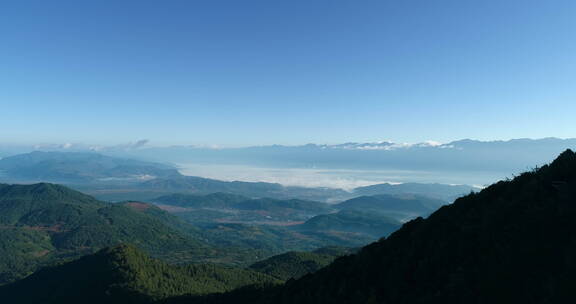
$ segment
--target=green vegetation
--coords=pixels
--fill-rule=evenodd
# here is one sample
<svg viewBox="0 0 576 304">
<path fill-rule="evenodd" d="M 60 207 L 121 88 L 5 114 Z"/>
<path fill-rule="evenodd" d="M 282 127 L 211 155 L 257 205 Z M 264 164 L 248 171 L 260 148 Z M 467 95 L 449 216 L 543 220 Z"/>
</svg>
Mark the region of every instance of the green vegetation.
<svg viewBox="0 0 576 304">
<path fill-rule="evenodd" d="M 368 237 L 377 238 L 389 235 L 401 226 L 401 222 L 392 218 L 376 213 L 371 213 L 353 210 L 343 210 L 336 213 L 315 216 L 301 225 L 294 226 L 294 229 L 304 232 L 327 232 L 332 231 L 358 233 Z"/>
<path fill-rule="evenodd" d="M 458 199 L 452 204 L 444 206 L 425 219 L 420 217 L 405 224 L 398 231 L 363 248 L 356 253 L 336 258 L 328 252 L 341 252 L 339 248 L 327 248 L 310 253 L 291 252 L 252 264 L 249 270 L 211 265 L 174 266 L 152 259 L 129 245 L 104 250 L 72 262 L 44 269 L 20 281 L 0 287 L 0 298 L 19 303 L 153 303 L 277 303 L 281 304 L 312 303 L 480 303 L 571 303 L 574 299 L 573 284 L 576 280 L 576 154 L 568 149 L 550 164 Z M 108 240 L 120 242 L 132 241 L 153 251 L 158 247 L 181 253 L 182 241 L 195 245 L 208 257 L 218 250 L 188 237 L 193 235 L 214 241 L 218 232 L 209 229 L 221 230 L 221 241 L 228 240 L 228 247 L 247 247 L 249 237 L 256 242 L 278 232 L 273 241 L 286 236 L 285 231 L 242 225 L 221 225 L 201 231 L 191 228 L 162 211 L 148 204 L 133 202 L 111 205 L 60 186 L 45 184 L 24 186 L 0 185 L 0 216 L 4 238 L 2 250 L 14 256 L 11 263 L 20 263 L 15 269 L 29 270 L 28 258 L 35 255 L 38 260 L 48 260 L 52 250 L 61 254 L 99 246 Z M 368 227 L 395 223 L 387 218 L 350 209 L 311 220 L 308 224 L 316 229 L 332 229 L 349 226 L 347 218 L 353 223 L 364 222 Z M 412 197 L 395 198 L 389 206 L 396 207 L 407 201 L 425 206 L 425 201 Z M 314 238 L 304 230 L 293 232 L 292 236 Z M 352 205 L 366 207 L 364 199 Z M 136 222 L 152 228 L 133 227 Z M 278 279 L 287 281 L 277 286 Z"/>
<path fill-rule="evenodd" d="M 281 280 L 285 281 L 292 278 L 297 279 L 309 273 L 315 272 L 321 268 L 327 266 L 338 256 L 334 255 L 321 254 L 313 252 L 288 252 L 283 254 L 272 257 L 262 261 L 257 262 L 250 266 L 250 269 L 267 274 Z"/>
<path fill-rule="evenodd" d="M 35 184 L 33 185 L 0 185 L 0 255 L 0 284 L 8 282 L 25 275 L 40 265 L 93 252 L 107 246 L 125 242 L 133 243 L 156 255 L 164 255 L 169 252 L 174 255 L 199 256 L 206 255 L 210 247 L 199 239 L 197 230 L 175 217 L 149 204 L 137 203 L 111 204 L 98 201 L 91 197 L 59 185 L 47 184 Z"/>
<path fill-rule="evenodd" d="M 458 199 L 455 203 L 443 207 L 425 219 L 419 218 L 408 223 L 389 237 L 365 247 L 357 254 L 339 258 L 327 267 L 297 280 L 290 280 L 283 287 L 241 289 L 222 295 L 173 299 L 172 303 L 305 303 L 348 303 L 573 303 L 576 278 L 576 203 L 576 154 L 569 150 L 560 155 L 552 164 L 520 175 L 511 180 L 499 182 L 481 191 Z"/>
<path fill-rule="evenodd" d="M 252 199 L 238 195 L 226 193 L 213 193 L 206 195 L 182 194 L 174 194 L 159 197 L 150 201 L 160 204 L 197 209 L 209 208 L 210 209 L 228 209 L 251 210 L 255 210 L 274 213 L 284 213 L 296 211 L 311 213 L 317 213 L 328 212 L 332 210 L 328 204 L 319 202 L 294 199 L 283 200 L 268 198 Z"/>
<path fill-rule="evenodd" d="M 74 261 L 60 265 L 46 268 L 18 282 L 0 287 L 0 298 L 8 303 L 31 304 L 43 303 L 47 304 L 90 303 L 148 303 L 176 295 L 200 295 L 223 292 L 247 285 L 268 283 L 273 284 L 277 282 L 274 278 L 254 271 L 206 264 L 202 265 L 174 266 L 151 258 L 133 246 L 122 245 L 111 248 L 103 249 L 95 254 L 86 256 Z"/>
<path fill-rule="evenodd" d="M 265 225 L 227 224 L 213 224 L 203 226 L 202 234 L 209 243 L 219 247 L 240 248 L 258 248 L 263 254 L 258 257 L 259 259 L 292 250 L 313 250 L 317 248 L 329 245 L 349 245 L 349 243 L 333 241 L 329 239 L 312 236 L 307 235 L 281 227 Z"/>
<path fill-rule="evenodd" d="M 184 194 L 181 193 L 162 196 L 151 200 L 154 203 L 170 205 L 174 206 L 199 209 L 200 208 L 205 208 L 224 209 L 231 208 L 238 203 L 249 200 L 249 198 L 243 196 L 226 193 L 219 192 L 206 195 Z"/>
<path fill-rule="evenodd" d="M 413 218 L 419 216 L 427 216 L 438 208 L 445 204 L 444 201 L 423 196 L 406 194 L 402 195 L 393 195 L 381 194 L 383 195 L 363 196 L 345 201 L 335 206 L 337 208 L 343 210 L 355 210 L 374 213 L 378 213 L 393 217 L 399 220 L 405 220 L 408 218 Z"/>
<path fill-rule="evenodd" d="M 338 257 L 341 256 L 348 255 L 356 253 L 361 249 L 359 248 L 348 247 L 336 246 L 325 246 L 327 247 L 322 247 L 315 250 L 313 252 L 318 254 L 334 256 Z"/>
<path fill-rule="evenodd" d="M 311 250 L 328 245 L 349 246 L 359 246 L 372 240 L 351 235 L 331 232 L 325 235 L 317 233 L 304 233 L 282 227 L 233 224 L 202 224 L 202 230 L 150 204 L 130 201 L 114 204 L 98 201 L 92 197 L 59 185 L 42 183 L 31 185 L 0 185 L 0 255 L 0 285 L 27 276 L 41 266 L 86 255 L 105 247 L 121 243 L 132 243 L 154 256 L 170 263 L 196 263 L 207 262 L 231 265 L 244 266 L 270 256 L 292 250 Z M 293 200 L 288 201 L 262 200 L 257 203 L 269 207 L 278 204 L 283 211 L 285 206 L 304 209 L 309 208 L 318 208 L 322 203 Z M 224 194 L 208 195 L 208 197 L 232 198 L 237 196 Z M 270 216 L 258 215 L 266 219 Z M 261 213 L 258 209 L 254 214 Z"/>
<path fill-rule="evenodd" d="M 273 183 L 259 182 L 223 181 L 192 176 L 179 176 L 181 177 L 159 178 L 147 181 L 139 185 L 139 191 L 154 191 L 168 193 L 207 194 L 221 192 L 234 194 L 254 198 L 269 197 L 279 199 L 289 199 L 296 198 L 306 200 L 321 201 L 325 201 L 329 198 L 348 194 L 342 190 L 326 188 L 315 188 L 282 186 L 281 184 Z"/>
<path fill-rule="evenodd" d="M 328 204 L 324 203 L 294 199 L 286 200 L 281 200 L 266 198 L 249 200 L 236 204 L 235 208 L 246 210 L 256 210 L 274 213 L 290 213 L 295 211 L 299 211 L 307 213 L 312 213 L 316 214 L 321 213 L 328 212 L 332 210 Z"/>
<path fill-rule="evenodd" d="M 237 195 L 225 193 L 215 193 L 207 195 L 176 194 L 159 197 L 151 201 L 173 212 L 182 218 L 190 222 L 199 224 L 206 223 L 243 223 L 256 224 L 263 223 L 291 225 L 304 221 L 315 215 L 333 211 L 333 208 L 328 204 L 319 202 L 295 199 L 290 199 L 282 200 L 269 198 L 251 199 Z"/>
<path fill-rule="evenodd" d="M 46 255 L 56 250 L 51 242 L 50 237 L 42 232 L 29 229 L 22 227 L 0 227 L 0 283 L 13 281 L 31 273 L 35 270 L 37 265 L 47 261 Z"/>
</svg>

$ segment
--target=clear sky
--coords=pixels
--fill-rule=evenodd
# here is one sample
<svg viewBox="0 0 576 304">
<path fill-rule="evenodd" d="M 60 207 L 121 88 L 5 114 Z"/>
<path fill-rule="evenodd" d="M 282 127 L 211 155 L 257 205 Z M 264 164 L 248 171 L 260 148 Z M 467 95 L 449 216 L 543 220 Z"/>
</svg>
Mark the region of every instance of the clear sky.
<svg viewBox="0 0 576 304">
<path fill-rule="evenodd" d="M 490 0 L 340 0 L 267 0 L 73 1 L 19 0 L 0 2 L 0 142 L 78 142 L 108 144 L 147 139 L 156 144 L 212 144 L 229 145 L 325 143 L 390 140 L 398 142 L 441 141 L 469 138 L 486 140 L 525 137 L 576 137 L 576 1 Z"/>
</svg>

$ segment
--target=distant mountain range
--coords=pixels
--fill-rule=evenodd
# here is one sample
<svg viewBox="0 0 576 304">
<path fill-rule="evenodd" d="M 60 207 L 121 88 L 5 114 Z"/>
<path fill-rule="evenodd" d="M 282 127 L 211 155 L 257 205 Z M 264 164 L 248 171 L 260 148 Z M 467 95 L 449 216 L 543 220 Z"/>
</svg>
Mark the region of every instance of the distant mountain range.
<svg viewBox="0 0 576 304">
<path fill-rule="evenodd" d="M 277 168 L 316 168 L 332 169 L 429 171 L 450 173 L 457 172 L 474 172 L 485 176 L 477 179 L 481 185 L 493 182 L 498 178 L 509 177 L 513 173 L 518 173 L 538 165 L 542 165 L 566 149 L 576 149 L 576 139 L 542 138 L 544 139 L 515 139 L 504 141 L 482 141 L 467 139 L 445 143 L 427 142 L 415 144 L 392 143 L 387 141 L 374 143 L 350 143 L 330 145 L 312 144 L 297 146 L 285 146 L 279 145 L 236 148 L 213 148 L 189 146 L 149 147 L 145 143 L 110 147 L 66 144 L 38 146 L 14 146 L 0 145 L 0 156 L 5 156 L 34 151 L 77 152 L 94 152 L 125 158 L 145 159 L 157 162 L 209 164 L 239 164 Z M 461 180 L 460 183 L 469 183 Z"/>
<path fill-rule="evenodd" d="M 136 182 L 159 178 L 171 178 L 181 176 L 179 172 L 172 166 L 156 163 L 107 156 L 95 153 L 81 152 L 44 152 L 36 151 L 29 153 L 16 155 L 0 159 L 0 171 L 5 178 L 30 182 L 86 183 L 91 182 Z"/>
<path fill-rule="evenodd" d="M 576 299 L 572 283 L 576 281 L 576 263 L 574 263 L 576 220 L 576 153 L 567 150 L 549 165 L 521 174 L 512 180 L 499 182 L 479 192 L 458 199 L 455 203 L 441 208 L 426 219 L 415 219 L 387 238 L 364 247 L 359 253 L 337 259 L 332 264 L 300 279 L 289 281 L 282 287 L 237 290 L 227 294 L 204 297 L 181 297 L 168 303 L 278 303 L 282 304 L 301 303 L 335 304 L 390 303 L 573 303 Z"/>
<path fill-rule="evenodd" d="M 309 254 L 289 253 L 255 263 L 248 270 L 210 265 L 173 266 L 150 258 L 131 245 L 115 246 L 85 257 L 41 270 L 22 280 L 0 287 L 0 298 L 13 303 L 117 303 L 216 304 L 239 303 L 268 304 L 316 303 L 321 304 L 408 303 L 572 303 L 576 298 L 572 287 L 576 277 L 576 265 L 574 257 L 576 250 L 576 153 L 567 149 L 551 163 L 457 199 L 454 203 L 443 206 L 425 219 L 419 217 L 403 225 L 400 229 L 352 254 L 347 253 L 331 262 L 327 253 L 340 251 L 328 249 Z M 39 184 L 23 186 L 0 185 L 0 211 L 4 244 L 0 248 L 18 247 L 1 255 L 5 257 L 24 253 L 37 258 L 44 256 L 47 249 L 30 250 L 31 246 L 54 246 L 64 239 L 67 246 L 86 245 L 88 240 L 114 239 L 118 235 L 136 242 L 148 234 L 148 240 L 163 247 L 180 246 L 172 241 L 197 234 L 198 230 L 186 227 L 169 215 L 142 203 L 124 203 L 115 207 L 60 186 Z M 397 201 L 377 196 L 377 205 L 398 207 Z M 345 208 L 335 215 L 341 219 L 362 212 Z M 422 200 L 421 204 L 409 204 L 411 209 L 429 205 Z M 343 205 L 363 205 L 363 200 L 343 203 Z M 403 193 L 399 198 L 414 200 Z M 325 223 L 338 223 L 331 218 Z M 115 217 L 116 207 L 121 217 Z M 371 211 L 368 216 L 378 215 Z M 202 248 L 201 241 L 195 243 Z"/>
<path fill-rule="evenodd" d="M 187 146 L 149 148 L 145 147 L 116 153 L 120 155 L 130 155 L 157 161 L 169 161 L 175 163 L 193 163 L 242 164 L 284 168 L 325 168 L 387 170 L 412 170 L 423 171 L 432 170 L 449 172 L 454 171 L 490 171 L 507 174 L 514 172 L 520 172 L 536 165 L 542 165 L 566 149 L 576 148 L 576 138 L 570 139 L 546 138 L 542 139 L 516 139 L 505 141 L 482 141 L 466 139 L 442 144 L 431 142 L 416 144 L 401 144 L 388 142 L 370 143 L 350 143 L 331 145 L 310 144 L 299 146 L 283 146 L 279 145 L 241 148 L 210 148 Z"/>
<path fill-rule="evenodd" d="M 277 183 L 234 181 L 224 181 L 194 176 L 183 176 L 173 165 L 107 156 L 96 153 L 76 152 L 30 152 L 0 159 L 0 182 L 11 183 L 27 183 L 42 182 L 63 183 L 83 192 L 93 195 L 100 199 L 112 201 L 135 200 L 149 200 L 165 194 L 183 193 L 190 194 L 207 194 L 221 192 L 245 196 L 249 198 L 261 198 L 266 197 L 280 199 L 299 199 L 321 201 L 341 201 L 355 196 L 379 194 L 418 194 L 436 197 L 450 202 L 458 196 L 476 189 L 465 185 L 457 186 L 437 184 L 420 184 L 416 183 L 396 184 L 383 184 L 357 188 L 350 192 L 339 189 L 319 187 L 307 187 L 285 186 Z"/>
</svg>

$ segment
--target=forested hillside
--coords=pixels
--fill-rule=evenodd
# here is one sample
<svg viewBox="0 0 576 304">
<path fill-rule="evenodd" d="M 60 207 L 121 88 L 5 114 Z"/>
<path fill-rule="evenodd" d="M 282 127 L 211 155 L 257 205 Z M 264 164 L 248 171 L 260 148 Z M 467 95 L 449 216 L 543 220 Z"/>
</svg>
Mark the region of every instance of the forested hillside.
<svg viewBox="0 0 576 304">
<path fill-rule="evenodd" d="M 458 199 L 454 204 L 443 207 L 426 219 L 418 218 L 408 223 L 389 237 L 365 247 L 357 254 L 340 258 L 327 267 L 279 288 L 243 289 L 221 296 L 174 299 L 173 303 L 402 303 L 573 303 L 576 299 L 573 286 L 576 279 L 576 154 L 569 150 L 560 155 L 553 163 L 520 175 L 511 180 L 499 182 L 479 192 Z"/>
<path fill-rule="evenodd" d="M 335 232 L 352 233 L 357 234 L 359 238 L 371 237 L 375 239 L 387 236 L 398 229 L 403 223 L 391 217 L 384 215 L 367 211 L 359 211 L 353 210 L 343 210 L 336 213 L 326 214 L 316 216 L 308 220 L 304 224 L 293 226 L 291 229 L 305 233 L 326 233 Z"/>
<path fill-rule="evenodd" d="M 390 193 L 370 196 L 361 196 L 348 200 L 334 206 L 341 210 L 355 210 L 380 214 L 395 218 L 399 220 L 404 220 L 414 218 L 418 216 L 427 216 L 431 213 L 447 203 L 446 201 L 435 199 L 421 195 L 405 194 L 390 195 Z"/>
<path fill-rule="evenodd" d="M 206 255 L 210 247 L 197 237 L 198 231 L 177 218 L 149 204 L 137 203 L 113 204 L 102 202 L 81 193 L 62 186 L 46 183 L 30 185 L 0 185 L 0 257 L 0 284 L 13 280 L 27 274 L 39 265 L 94 252 L 104 247 L 124 242 L 129 242 L 140 246 L 152 254 L 174 256 L 183 254 L 187 256 L 199 256 Z"/>
<path fill-rule="evenodd" d="M 250 269 L 267 274 L 284 281 L 292 278 L 296 279 L 308 274 L 316 271 L 330 264 L 339 255 L 332 255 L 313 252 L 288 252 L 283 254 L 271 257 L 265 260 L 255 263 L 249 267 Z"/>
<path fill-rule="evenodd" d="M 273 284 L 280 281 L 261 273 L 242 269 L 205 264 L 201 265 L 175 266 L 153 259 L 133 246 L 121 245 L 104 249 L 95 254 L 86 256 L 75 261 L 43 269 L 21 281 L 0 287 L 0 298 L 7 303 L 30 304 L 64 304 L 81 303 L 92 304 L 112 303 L 125 304 L 134 303 L 143 304 L 178 295 L 199 295 L 229 291 L 235 288 L 253 284 Z"/>
</svg>

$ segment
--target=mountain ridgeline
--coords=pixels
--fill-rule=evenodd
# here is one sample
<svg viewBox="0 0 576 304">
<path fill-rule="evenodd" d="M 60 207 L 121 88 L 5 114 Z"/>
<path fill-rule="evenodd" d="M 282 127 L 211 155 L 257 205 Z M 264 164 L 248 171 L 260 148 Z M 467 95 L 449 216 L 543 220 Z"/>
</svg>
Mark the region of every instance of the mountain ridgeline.
<svg viewBox="0 0 576 304">
<path fill-rule="evenodd" d="M 311 250 L 326 246 L 361 246 L 393 231 L 387 228 L 378 230 L 378 223 L 363 224 L 371 227 L 373 234 L 367 235 L 358 230 L 349 232 L 336 225 L 319 227 L 303 230 L 290 227 L 219 222 L 220 218 L 210 218 L 205 212 L 220 212 L 210 209 L 195 209 L 171 214 L 152 204 L 135 201 L 116 203 L 107 203 L 61 185 L 41 183 L 29 185 L 10 185 L 0 184 L 0 272 L 0 285 L 11 282 L 26 276 L 43 266 L 93 253 L 105 247 L 123 243 L 132 243 L 153 256 L 172 263 L 207 262 L 231 265 L 248 265 L 265 257 L 293 250 Z M 217 207 L 236 208 L 231 212 L 235 216 L 254 221 L 267 220 L 305 220 L 318 213 L 332 211 L 328 204 L 318 202 L 298 200 L 253 199 L 231 194 L 215 193 L 206 196 L 184 195 L 175 195 L 165 198 L 181 206 Z M 210 221 L 202 224 L 185 221 L 174 215 L 187 219 L 192 216 L 199 216 L 201 221 Z"/>
<path fill-rule="evenodd" d="M 457 199 L 453 204 L 442 207 L 426 219 L 419 218 L 409 222 L 389 237 L 364 247 L 359 253 L 337 259 L 327 267 L 297 280 L 291 280 L 281 287 L 257 289 L 242 289 L 222 295 L 176 298 L 171 303 L 421 303 L 573 303 L 576 299 L 574 287 L 576 279 L 576 154 L 568 149 L 552 163 L 519 175 L 513 179 L 496 183 L 479 192 Z"/>
<path fill-rule="evenodd" d="M 30 153 L 17 155 L 0 159 L 0 170 L 4 175 L 13 179 L 27 181 L 37 181 L 67 183 L 77 183 L 115 181 L 141 181 L 153 178 L 171 178 L 180 176 L 180 174 L 174 167 L 164 164 L 112 157 L 90 152 L 42 152 L 36 151 Z"/>
<path fill-rule="evenodd" d="M 16 303 L 151 303 L 226 304 L 239 303 L 272 304 L 321 303 L 349 304 L 372 303 L 571 303 L 576 301 L 576 293 L 573 287 L 576 280 L 576 154 L 568 149 L 549 164 L 459 198 L 452 204 L 442 206 L 426 218 L 419 217 L 404 224 L 400 229 L 361 249 L 356 253 L 335 258 L 331 250 L 308 253 L 288 253 L 255 263 L 248 269 L 207 265 L 173 266 L 151 258 L 132 246 L 122 245 L 106 249 L 70 262 L 42 269 L 21 280 L 0 287 L 0 298 Z M 207 247 L 200 240 L 189 237 L 199 232 L 148 204 L 131 202 L 112 206 L 61 186 L 40 184 L 24 186 L 0 185 L 0 216 L 3 236 L 2 255 L 12 258 L 1 262 L 8 269 L 20 262 L 12 257 L 27 255 L 25 261 L 76 251 L 92 244 L 94 248 L 107 243 L 101 239 L 135 243 L 152 251 L 160 247 L 181 253 L 182 242 L 193 242 L 184 251 Z M 419 201 L 415 195 L 401 195 L 400 200 L 378 197 L 367 205 L 391 208 L 407 200 L 410 208 L 430 206 L 428 201 Z M 339 212 L 320 216 L 346 217 L 355 216 L 367 217 L 366 211 L 356 210 L 349 205 L 365 208 L 365 198 L 359 202 L 346 202 Z M 137 221 L 141 230 L 125 222 L 125 218 Z M 337 226 L 339 221 L 329 217 L 324 223 Z M 370 208 L 368 216 L 383 216 Z"/>
<path fill-rule="evenodd" d="M 356 195 L 367 196 L 387 194 L 390 195 L 405 195 L 407 194 L 423 196 L 440 200 L 451 202 L 464 194 L 467 194 L 477 189 L 473 187 L 465 185 L 450 185 L 434 183 L 430 184 L 414 183 L 406 183 L 398 184 L 382 183 L 384 184 L 379 184 L 355 188 L 352 192 Z"/>
<path fill-rule="evenodd" d="M 576 138 L 564 139 L 554 138 L 530 139 L 525 138 L 505 141 L 481 141 L 466 139 L 451 142 L 440 145 L 418 144 L 408 146 L 390 142 L 364 143 L 348 143 L 332 145 L 310 144 L 299 146 L 285 146 L 279 145 L 216 149 L 184 146 L 147 148 L 130 151 L 128 156 L 180 163 L 215 164 L 234 164 L 273 168 L 306 168 L 313 164 L 317 169 L 392 170 L 396 173 L 409 171 L 429 174 L 433 173 L 445 183 L 485 184 L 499 178 L 520 172 L 532 166 L 544 164 L 567 148 L 576 147 Z M 365 195 L 380 194 L 382 193 L 361 193 Z"/>
<path fill-rule="evenodd" d="M 236 241 L 246 240 L 261 248 L 270 248 L 270 244 L 279 243 L 273 239 L 281 238 L 284 244 L 293 244 L 300 239 L 312 244 L 320 244 L 316 240 L 323 240 L 325 245 L 356 246 L 364 245 L 381 237 L 386 236 L 401 226 L 401 220 L 408 218 L 432 213 L 432 206 L 440 205 L 445 202 L 423 197 L 363 197 L 347 201 L 337 205 L 318 202 L 293 199 L 281 200 L 268 198 L 252 199 L 236 195 L 220 193 L 206 195 L 178 194 L 159 197 L 152 201 L 188 221 L 202 227 L 213 235 L 222 234 L 221 240 L 230 244 L 231 240 L 224 240 L 227 236 Z M 268 223 L 277 227 L 252 227 L 232 224 L 250 224 L 252 223 Z M 314 248 L 297 246 L 299 250 Z M 257 234 L 259 238 L 253 239 L 252 234 Z M 174 209 L 169 206 L 179 207 Z M 265 244 L 262 240 L 268 240 Z"/>
<path fill-rule="evenodd" d="M 15 155 L 0 159 L 0 182 L 6 183 L 39 182 L 61 183 L 105 201 L 143 200 L 147 201 L 163 195 L 171 195 L 175 193 L 202 195 L 217 193 L 226 193 L 253 198 L 296 199 L 326 202 L 340 201 L 362 195 L 392 194 L 421 194 L 449 202 L 459 195 L 468 193 L 475 188 L 468 186 L 455 186 L 451 185 L 410 183 L 404 184 L 381 184 L 357 188 L 350 192 L 341 189 L 318 187 L 307 187 L 285 186 L 276 183 L 235 181 L 225 181 L 193 176 L 182 175 L 176 167 L 168 164 L 121 158 L 92 152 L 44 152 L 36 151 L 30 153 Z"/>
<path fill-rule="evenodd" d="M 314 217 L 299 225 L 295 225 L 290 228 L 303 233 L 320 234 L 327 234 L 331 232 L 346 233 L 354 233 L 360 235 L 365 235 L 377 239 L 381 237 L 387 236 L 398 229 L 403 224 L 393 217 L 388 216 L 377 213 L 367 211 L 349 210 L 342 210 L 335 213 L 319 215 Z"/>
<path fill-rule="evenodd" d="M 447 202 L 419 195 L 406 194 L 398 195 L 380 194 L 382 195 L 362 196 L 348 200 L 336 205 L 335 208 L 342 210 L 354 210 L 381 214 L 401 220 L 410 219 L 419 216 L 427 216 Z"/>
</svg>

